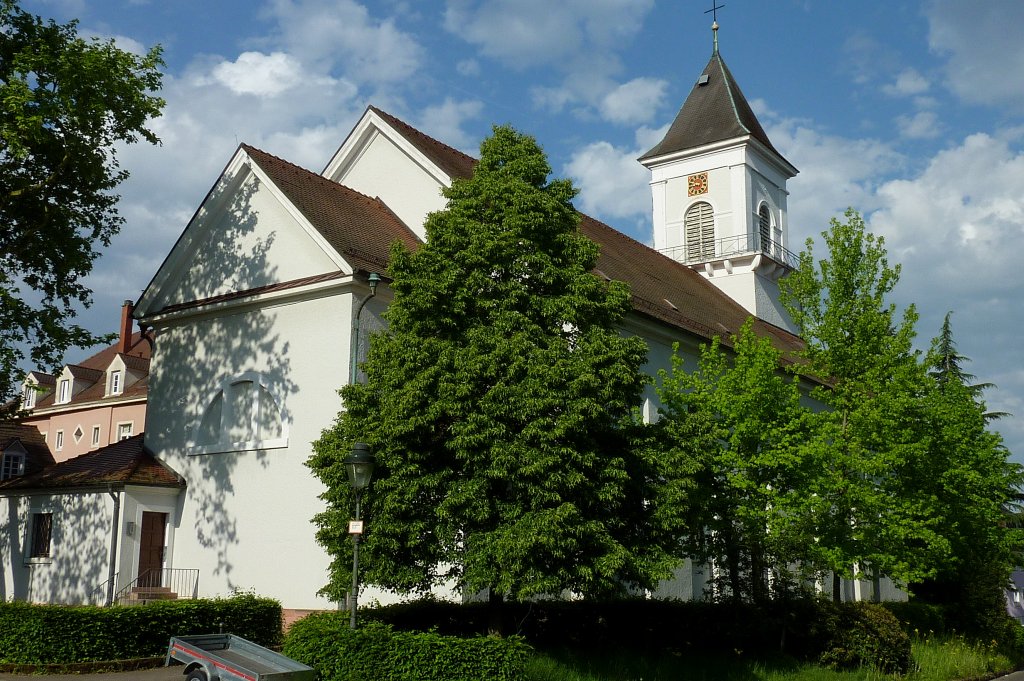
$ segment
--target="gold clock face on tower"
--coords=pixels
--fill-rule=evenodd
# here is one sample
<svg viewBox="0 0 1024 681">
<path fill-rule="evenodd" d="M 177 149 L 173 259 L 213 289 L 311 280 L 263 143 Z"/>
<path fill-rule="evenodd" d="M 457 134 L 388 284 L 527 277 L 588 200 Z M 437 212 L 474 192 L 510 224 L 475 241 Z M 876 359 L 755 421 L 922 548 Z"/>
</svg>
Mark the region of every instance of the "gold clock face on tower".
<svg viewBox="0 0 1024 681">
<path fill-rule="evenodd" d="M 688 176 L 688 196 L 694 196 L 708 193 L 708 173 L 704 172 Z"/>
</svg>

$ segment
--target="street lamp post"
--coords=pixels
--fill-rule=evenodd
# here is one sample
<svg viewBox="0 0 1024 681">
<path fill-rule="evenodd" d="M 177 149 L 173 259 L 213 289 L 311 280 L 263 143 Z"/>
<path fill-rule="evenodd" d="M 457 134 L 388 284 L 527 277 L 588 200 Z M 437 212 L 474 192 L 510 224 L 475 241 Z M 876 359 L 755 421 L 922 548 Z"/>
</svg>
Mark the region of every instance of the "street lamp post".
<svg viewBox="0 0 1024 681">
<path fill-rule="evenodd" d="M 360 442 L 353 443 L 351 452 L 344 462 L 350 485 L 355 494 L 355 519 L 349 523 L 349 533 L 353 538 L 353 559 L 352 582 L 350 616 L 350 627 L 355 630 L 359 583 L 358 576 L 359 547 L 363 526 L 361 518 L 361 495 L 369 484 L 374 470 L 375 461 L 368 444 Z"/>
</svg>

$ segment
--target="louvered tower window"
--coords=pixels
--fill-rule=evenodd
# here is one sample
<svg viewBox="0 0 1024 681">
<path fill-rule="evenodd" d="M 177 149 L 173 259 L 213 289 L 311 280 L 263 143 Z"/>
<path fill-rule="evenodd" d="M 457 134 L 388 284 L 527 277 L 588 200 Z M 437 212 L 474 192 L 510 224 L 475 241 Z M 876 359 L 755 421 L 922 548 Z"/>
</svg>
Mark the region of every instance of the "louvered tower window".
<svg viewBox="0 0 1024 681">
<path fill-rule="evenodd" d="M 686 238 L 687 260 L 692 261 L 705 259 L 714 257 L 715 253 L 714 234 L 714 219 L 712 205 L 706 202 L 696 202 L 686 212 L 684 219 Z"/>
<path fill-rule="evenodd" d="M 771 252 L 771 222 L 769 210 L 766 204 L 762 203 L 758 210 L 760 249 L 763 252 L 767 253 Z"/>
</svg>

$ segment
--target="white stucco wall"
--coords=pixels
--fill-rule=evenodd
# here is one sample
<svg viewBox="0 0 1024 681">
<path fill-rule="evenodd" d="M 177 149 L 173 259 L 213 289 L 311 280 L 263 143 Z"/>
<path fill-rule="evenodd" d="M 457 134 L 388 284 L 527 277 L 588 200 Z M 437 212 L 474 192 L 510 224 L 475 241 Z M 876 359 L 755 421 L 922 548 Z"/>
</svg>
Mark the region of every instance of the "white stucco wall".
<svg viewBox="0 0 1024 681">
<path fill-rule="evenodd" d="M 326 583 L 327 556 L 315 541 L 311 518 L 322 509 L 320 484 L 304 464 L 312 452 L 311 444 L 333 420 L 341 406 L 337 391 L 347 379 L 353 295 L 345 288 L 310 297 L 267 303 L 210 316 L 175 320 L 159 328 L 152 367 L 146 446 L 189 481 L 173 529 L 173 567 L 200 569 L 200 595 L 225 595 L 236 589 L 254 589 L 257 593 L 278 598 L 287 608 L 324 608 L 332 605 L 315 594 Z M 197 455 L 190 444 L 209 401 L 226 379 L 257 373 L 277 401 L 288 430 L 286 446 L 263 450 L 229 451 Z"/>
<path fill-rule="evenodd" d="M 0 498 L 0 558 L 3 562 L 3 577 L 0 583 L 0 599 L 63 604 L 102 603 L 105 592 L 97 589 L 108 579 L 108 573 L 113 499 L 105 492 L 61 495 L 44 495 Z M 52 525 L 50 551 L 48 557 L 30 558 L 32 515 L 36 513 L 52 513 Z"/>
</svg>

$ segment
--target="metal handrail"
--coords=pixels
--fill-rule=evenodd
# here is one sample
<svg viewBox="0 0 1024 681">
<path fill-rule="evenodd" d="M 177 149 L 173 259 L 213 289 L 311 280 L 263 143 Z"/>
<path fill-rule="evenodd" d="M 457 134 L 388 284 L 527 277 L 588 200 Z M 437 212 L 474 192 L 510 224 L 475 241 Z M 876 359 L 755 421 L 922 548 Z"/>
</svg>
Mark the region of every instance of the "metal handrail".
<svg viewBox="0 0 1024 681">
<path fill-rule="evenodd" d="M 147 569 L 114 595 L 113 603 L 124 604 L 132 602 L 131 594 L 136 593 L 156 592 L 173 593 L 178 599 L 198 599 L 199 569 L 171 568 Z"/>
<path fill-rule="evenodd" d="M 106 605 L 106 598 L 108 590 L 108 586 L 112 580 L 116 584 L 119 573 L 115 572 L 112 578 L 106 580 L 89 591 L 87 597 L 91 602 L 96 594 L 101 594 L 101 602 Z"/>
<path fill-rule="evenodd" d="M 761 253 L 795 270 L 799 265 L 799 257 L 772 239 L 766 239 L 763 247 L 760 233 L 720 238 L 716 240 L 689 245 L 681 245 L 658 250 L 664 255 L 688 265 L 692 264 L 742 255 Z"/>
</svg>

